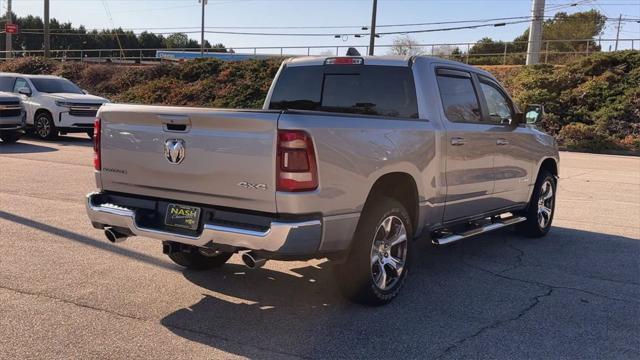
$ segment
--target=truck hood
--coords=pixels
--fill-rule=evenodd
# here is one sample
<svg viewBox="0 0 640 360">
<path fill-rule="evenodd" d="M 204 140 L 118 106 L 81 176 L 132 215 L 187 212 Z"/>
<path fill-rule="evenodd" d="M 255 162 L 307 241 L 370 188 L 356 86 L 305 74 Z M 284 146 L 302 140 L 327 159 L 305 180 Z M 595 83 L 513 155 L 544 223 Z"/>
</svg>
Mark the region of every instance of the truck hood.
<svg viewBox="0 0 640 360">
<path fill-rule="evenodd" d="M 21 101 L 21 98 L 18 96 L 12 93 L 6 92 L 0 92 L 0 101 Z"/>
<path fill-rule="evenodd" d="M 93 104 L 98 103 L 105 103 L 109 101 L 104 98 L 98 96 L 86 94 L 64 93 L 49 93 L 47 94 L 43 94 L 43 96 L 56 100 L 60 100 L 71 101 L 79 103 L 89 103 Z"/>
</svg>

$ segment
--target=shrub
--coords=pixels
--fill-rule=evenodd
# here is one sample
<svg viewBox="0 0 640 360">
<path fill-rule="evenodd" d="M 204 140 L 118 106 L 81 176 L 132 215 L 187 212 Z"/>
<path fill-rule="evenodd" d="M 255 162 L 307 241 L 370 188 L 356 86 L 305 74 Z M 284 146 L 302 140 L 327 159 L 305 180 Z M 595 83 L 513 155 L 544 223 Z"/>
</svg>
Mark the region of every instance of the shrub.
<svg viewBox="0 0 640 360">
<path fill-rule="evenodd" d="M 4 62 L 0 64 L 0 71 L 5 72 L 11 72 L 27 74 L 52 74 L 60 64 L 56 61 L 41 57 L 36 57 L 34 58 L 28 57 L 26 58 L 20 58 L 13 60 Z"/>
<path fill-rule="evenodd" d="M 569 149 L 583 151 L 601 151 L 609 149 L 617 149 L 618 147 L 616 143 L 607 135 L 597 131 L 596 127 L 580 123 L 572 123 L 563 127 L 560 131 L 557 138 L 559 143 Z"/>
</svg>

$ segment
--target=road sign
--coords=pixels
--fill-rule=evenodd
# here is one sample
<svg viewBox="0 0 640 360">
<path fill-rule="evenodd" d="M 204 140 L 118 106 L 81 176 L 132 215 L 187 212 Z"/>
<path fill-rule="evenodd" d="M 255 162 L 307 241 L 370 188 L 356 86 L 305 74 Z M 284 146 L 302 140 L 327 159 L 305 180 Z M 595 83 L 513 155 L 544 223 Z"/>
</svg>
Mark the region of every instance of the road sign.
<svg viewBox="0 0 640 360">
<path fill-rule="evenodd" d="M 16 24 L 11 24 L 7 23 L 6 25 L 5 23 L 5 32 L 8 34 L 17 34 L 18 32 L 18 25 Z"/>
</svg>

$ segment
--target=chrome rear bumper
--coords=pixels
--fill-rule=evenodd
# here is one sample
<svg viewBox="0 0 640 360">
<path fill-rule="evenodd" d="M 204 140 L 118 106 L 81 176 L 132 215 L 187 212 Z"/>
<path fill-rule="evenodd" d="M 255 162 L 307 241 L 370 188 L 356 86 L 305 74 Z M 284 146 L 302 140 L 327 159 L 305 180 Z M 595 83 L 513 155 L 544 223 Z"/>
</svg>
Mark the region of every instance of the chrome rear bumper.
<svg viewBox="0 0 640 360">
<path fill-rule="evenodd" d="M 136 222 L 136 215 L 134 210 L 112 204 L 95 202 L 100 195 L 99 193 L 89 193 L 87 197 L 86 207 L 88 216 L 96 228 L 113 227 L 123 229 L 127 229 L 134 235 L 147 237 L 165 241 L 172 241 L 202 247 L 212 244 L 226 245 L 242 249 L 271 252 L 284 254 L 309 255 L 317 253 L 322 237 L 322 224 L 320 220 L 314 220 L 299 222 L 288 222 L 272 221 L 269 229 L 262 231 L 210 224 L 205 224 L 200 235 L 196 237 L 141 227 Z"/>
</svg>

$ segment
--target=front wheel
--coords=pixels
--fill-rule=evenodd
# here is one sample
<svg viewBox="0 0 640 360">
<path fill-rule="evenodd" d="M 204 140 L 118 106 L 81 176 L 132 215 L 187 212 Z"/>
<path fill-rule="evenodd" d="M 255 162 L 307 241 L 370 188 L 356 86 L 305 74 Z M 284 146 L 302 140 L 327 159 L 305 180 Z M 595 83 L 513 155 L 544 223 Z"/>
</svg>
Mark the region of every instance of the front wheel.
<svg viewBox="0 0 640 360">
<path fill-rule="evenodd" d="M 36 135 L 40 138 L 45 140 L 49 140 L 53 139 L 58 135 L 58 131 L 56 127 L 50 114 L 44 112 L 40 112 L 36 117 L 34 121 L 34 131 Z"/>
<path fill-rule="evenodd" d="M 369 305 L 384 305 L 397 296 L 408 275 L 412 233 L 412 226 L 408 213 L 402 204 L 394 199 L 384 197 L 379 199 L 365 209 L 362 219 L 358 226 L 349 255 L 346 262 L 336 265 L 334 270 L 336 279 L 341 290 L 346 297 L 357 303 Z"/>
<path fill-rule="evenodd" d="M 523 235 L 531 237 L 543 237 L 549 232 L 552 223 L 555 210 L 555 203 L 557 183 L 556 178 L 550 173 L 543 169 L 538 176 L 532 196 L 528 205 L 527 209 L 518 214 L 526 217 L 527 221 L 518 224 L 518 229 Z"/>
<path fill-rule="evenodd" d="M 198 270 L 207 270 L 223 266 L 231 257 L 233 253 L 219 251 L 205 248 L 198 248 L 200 247 L 182 245 L 182 251 L 168 253 L 169 258 L 179 265 L 183 266 L 189 269 Z"/>
<path fill-rule="evenodd" d="M 0 139 L 5 143 L 13 143 L 17 142 L 20 138 L 21 137 L 21 133 L 17 131 L 2 131 L 4 132 L 0 132 Z"/>
</svg>

